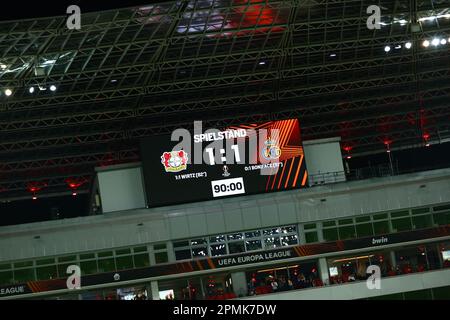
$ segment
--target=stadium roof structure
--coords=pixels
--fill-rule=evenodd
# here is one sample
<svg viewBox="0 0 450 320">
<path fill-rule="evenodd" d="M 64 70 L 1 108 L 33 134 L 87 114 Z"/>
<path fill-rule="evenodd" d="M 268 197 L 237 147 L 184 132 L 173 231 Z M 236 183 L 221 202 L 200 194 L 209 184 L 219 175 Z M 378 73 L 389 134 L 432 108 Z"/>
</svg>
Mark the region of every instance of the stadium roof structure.
<svg viewBox="0 0 450 320">
<path fill-rule="evenodd" d="M 204 120 L 204 126 L 223 127 L 236 124 L 297 117 L 301 120 L 303 139 L 312 139 L 341 136 L 343 148 L 355 156 L 385 151 L 387 144 L 392 150 L 423 146 L 424 142 L 441 142 L 450 137 L 450 54 L 450 0 L 301 0 L 279 1 L 239 0 L 188 0 L 154 3 L 144 6 L 83 14 L 81 30 L 69 30 L 66 25 L 67 16 L 0 22 L 0 199 L 23 196 L 35 191 L 50 194 L 70 193 L 70 186 L 88 190 L 95 166 L 139 161 L 139 138 L 151 135 L 167 133 L 179 127 L 191 127 L 194 120 Z M 370 30 L 366 25 L 368 17 L 367 8 L 373 4 L 380 5 L 382 16 L 381 29 Z"/>
</svg>

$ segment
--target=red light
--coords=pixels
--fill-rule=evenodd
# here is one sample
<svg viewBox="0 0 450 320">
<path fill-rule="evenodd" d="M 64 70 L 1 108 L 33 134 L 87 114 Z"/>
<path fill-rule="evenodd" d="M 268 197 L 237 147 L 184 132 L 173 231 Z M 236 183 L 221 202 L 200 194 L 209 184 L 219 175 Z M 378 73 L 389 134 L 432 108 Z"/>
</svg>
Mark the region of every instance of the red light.
<svg viewBox="0 0 450 320">
<path fill-rule="evenodd" d="M 39 191 L 43 189 L 43 188 L 47 186 L 47 183 L 45 182 L 31 182 L 27 184 L 27 188 L 29 192 L 34 194 Z"/>
<path fill-rule="evenodd" d="M 426 147 L 429 147 L 430 145 L 429 141 L 428 141 L 430 137 L 430 134 L 426 133 L 421 137 L 423 137 L 425 144 Z"/>
<path fill-rule="evenodd" d="M 80 180 L 74 179 L 67 179 L 66 182 L 70 189 L 76 189 L 83 185 L 83 184 L 87 182 L 87 180 L 85 179 Z"/>
<path fill-rule="evenodd" d="M 392 152 L 390 150 L 390 145 L 392 141 L 388 140 L 384 140 L 386 141 L 383 141 L 384 145 L 386 146 L 387 152 L 388 153 Z"/>
<path fill-rule="evenodd" d="M 68 178 L 70 179 L 66 179 L 67 186 L 70 188 L 72 192 L 72 196 L 77 196 L 77 189 L 87 182 L 89 181 L 85 178 Z"/>
<path fill-rule="evenodd" d="M 343 149 L 346 152 L 347 156 L 346 154 L 346 159 L 351 159 L 352 157 L 350 153 L 352 149 L 352 147 L 347 145 L 348 146 L 344 146 Z"/>
</svg>

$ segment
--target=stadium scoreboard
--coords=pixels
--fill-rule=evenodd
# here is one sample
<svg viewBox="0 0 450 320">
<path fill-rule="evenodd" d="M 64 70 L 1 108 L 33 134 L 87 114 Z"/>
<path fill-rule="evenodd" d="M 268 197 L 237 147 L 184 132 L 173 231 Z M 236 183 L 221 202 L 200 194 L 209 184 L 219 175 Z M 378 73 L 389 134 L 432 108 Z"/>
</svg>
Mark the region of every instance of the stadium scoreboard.
<svg viewBox="0 0 450 320">
<path fill-rule="evenodd" d="M 233 126 L 222 130 L 212 129 L 191 132 L 183 129 L 178 129 L 171 134 L 149 137 L 141 141 L 141 152 L 148 205 L 152 207 L 213 199 L 218 198 L 299 188 L 307 185 L 307 174 L 301 138 L 299 120 L 290 119 L 256 124 Z"/>
</svg>

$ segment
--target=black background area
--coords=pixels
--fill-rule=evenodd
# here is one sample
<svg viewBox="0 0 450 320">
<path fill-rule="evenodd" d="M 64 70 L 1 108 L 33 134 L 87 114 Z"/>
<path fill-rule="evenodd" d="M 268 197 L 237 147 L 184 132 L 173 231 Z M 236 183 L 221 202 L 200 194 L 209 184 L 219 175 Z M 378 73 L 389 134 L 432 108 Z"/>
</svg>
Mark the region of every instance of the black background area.
<svg viewBox="0 0 450 320">
<path fill-rule="evenodd" d="M 8 0 L 1 0 L 0 21 L 16 20 L 58 16 L 66 16 L 67 8 L 71 5 L 78 5 L 83 13 L 131 7 L 143 5 L 148 5 L 154 3 L 160 3 L 165 1 L 143 0 L 41 0 L 37 1 L 33 0 L 20 1 Z"/>
</svg>

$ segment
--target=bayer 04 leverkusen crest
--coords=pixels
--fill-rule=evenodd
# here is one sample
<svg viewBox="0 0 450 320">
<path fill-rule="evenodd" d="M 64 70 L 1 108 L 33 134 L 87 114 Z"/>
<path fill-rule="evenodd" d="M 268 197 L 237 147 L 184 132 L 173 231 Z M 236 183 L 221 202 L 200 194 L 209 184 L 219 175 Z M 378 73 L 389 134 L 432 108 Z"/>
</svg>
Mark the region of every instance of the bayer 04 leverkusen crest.
<svg viewBox="0 0 450 320">
<path fill-rule="evenodd" d="M 178 151 L 164 152 L 162 156 L 161 157 L 161 163 L 162 163 L 164 167 L 166 172 L 179 172 L 187 169 L 188 156 L 187 152 L 186 152 L 182 150 Z"/>
</svg>

